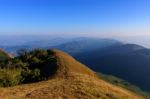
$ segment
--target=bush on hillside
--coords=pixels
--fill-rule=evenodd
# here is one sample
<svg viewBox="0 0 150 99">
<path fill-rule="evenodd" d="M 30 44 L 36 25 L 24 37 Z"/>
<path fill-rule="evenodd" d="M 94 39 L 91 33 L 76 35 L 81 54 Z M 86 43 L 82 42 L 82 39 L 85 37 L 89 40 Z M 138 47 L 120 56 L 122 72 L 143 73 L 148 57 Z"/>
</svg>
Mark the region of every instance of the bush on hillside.
<svg viewBox="0 0 150 99">
<path fill-rule="evenodd" d="M 21 71 L 18 69 L 0 69 L 0 86 L 2 87 L 6 87 L 18 85 L 21 81 L 22 80 Z"/>
<path fill-rule="evenodd" d="M 10 60 L 0 62 L 0 86 L 5 87 L 17 85 L 23 83 L 29 83 L 38 81 L 47 79 L 55 73 L 57 69 L 56 60 L 53 54 L 55 54 L 50 50 L 36 49 L 32 51 L 22 50 L 21 49 L 18 53 L 18 56 L 12 59 L 8 59 Z"/>
</svg>

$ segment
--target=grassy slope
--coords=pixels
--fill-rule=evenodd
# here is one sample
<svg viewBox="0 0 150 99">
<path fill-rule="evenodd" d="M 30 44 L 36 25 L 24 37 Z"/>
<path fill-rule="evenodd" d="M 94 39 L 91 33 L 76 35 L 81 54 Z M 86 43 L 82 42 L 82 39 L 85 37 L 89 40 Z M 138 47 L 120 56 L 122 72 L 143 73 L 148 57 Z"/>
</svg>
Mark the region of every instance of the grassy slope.
<svg viewBox="0 0 150 99">
<path fill-rule="evenodd" d="M 115 86 L 108 83 L 104 81 L 87 75 L 81 74 L 72 73 L 72 74 L 73 75 L 66 79 L 60 78 L 53 79 L 48 81 L 39 82 L 39 83 L 30 84 L 22 85 L 14 87 L 6 88 L 0 88 L 0 97 L 3 99 L 3 98 L 14 99 L 18 98 L 19 99 L 49 99 L 68 98 L 75 99 L 73 98 L 92 99 L 144 99 L 144 98 L 135 94 L 131 92 Z"/>
<path fill-rule="evenodd" d="M 81 73 L 79 74 L 84 74 L 92 76 L 96 76 L 94 72 L 93 74 L 93 71 L 88 68 L 84 65 L 77 61 L 72 57 L 68 54 L 58 50 L 54 50 L 56 59 L 57 59 L 57 64 L 59 67 L 56 74 L 57 78 L 59 76 L 66 76 L 71 75 L 69 73 L 74 72 Z"/>
<path fill-rule="evenodd" d="M 103 80 L 98 78 L 93 71 L 89 69 L 85 66 L 82 64 L 78 62 L 67 54 L 60 51 L 54 50 L 56 59 L 57 59 L 57 63 L 59 66 L 59 67 L 56 74 L 54 78 L 49 80 L 31 84 L 26 84 L 8 88 L 0 88 L 0 97 L 3 99 L 50 99 L 60 99 L 64 98 L 73 99 L 79 98 L 78 99 L 125 99 L 143 99 L 145 98 L 125 89 L 111 84 Z"/>
<path fill-rule="evenodd" d="M 149 99 L 150 97 L 150 93 L 146 92 L 142 90 L 138 87 L 124 80 L 114 76 L 100 73 L 97 73 L 101 79 L 102 79 L 113 84 L 121 87 L 134 92 L 138 94 L 140 94 L 148 98 Z"/>
</svg>

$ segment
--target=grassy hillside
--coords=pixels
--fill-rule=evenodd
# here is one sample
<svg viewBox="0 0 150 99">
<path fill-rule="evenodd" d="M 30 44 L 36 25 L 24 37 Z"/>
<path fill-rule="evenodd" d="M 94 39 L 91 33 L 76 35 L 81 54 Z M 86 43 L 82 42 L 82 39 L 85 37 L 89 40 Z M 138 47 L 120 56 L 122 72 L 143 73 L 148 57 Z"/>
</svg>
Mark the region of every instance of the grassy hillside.
<svg viewBox="0 0 150 99">
<path fill-rule="evenodd" d="M 56 99 L 60 98 L 77 99 L 81 98 L 84 99 L 134 99 L 144 99 L 144 97 L 120 87 L 118 87 L 107 82 L 101 79 L 99 79 L 95 73 L 84 65 L 75 60 L 74 58 L 67 54 L 61 51 L 57 50 L 44 50 L 38 49 L 30 52 L 22 51 L 21 50 L 20 56 L 17 57 L 9 61 L 9 64 L 6 64 L 6 67 L 1 69 L 0 80 L 2 81 L 0 82 L 4 87 L 6 86 L 15 86 L 13 87 L 5 88 L 0 88 L 0 97 L 3 99 L 17 99 L 15 98 L 24 99 Z M 31 83 L 32 81 L 32 84 L 24 84 L 27 83 Z"/>
<path fill-rule="evenodd" d="M 144 96 L 148 98 L 146 99 L 149 99 L 150 97 L 150 93 L 146 92 L 142 90 L 138 87 L 120 78 L 116 77 L 112 75 L 103 74 L 101 73 L 97 73 L 98 76 L 102 79 L 106 81 L 111 83 L 112 84 L 117 85 L 115 86 L 119 86 L 126 89 L 136 93 L 139 94 L 143 95 Z"/>
<path fill-rule="evenodd" d="M 143 97 L 135 94 L 131 92 L 115 86 L 108 83 L 104 81 L 87 75 L 76 73 L 72 73 L 69 78 L 66 79 L 62 78 L 57 78 L 46 81 L 39 82 L 37 83 L 21 85 L 19 86 L 7 88 L 0 88 L 1 94 L 0 92 L 0 97 L 6 99 L 17 99 L 15 98 L 24 99 L 64 99 L 64 98 L 67 99 L 144 99 Z"/>
</svg>

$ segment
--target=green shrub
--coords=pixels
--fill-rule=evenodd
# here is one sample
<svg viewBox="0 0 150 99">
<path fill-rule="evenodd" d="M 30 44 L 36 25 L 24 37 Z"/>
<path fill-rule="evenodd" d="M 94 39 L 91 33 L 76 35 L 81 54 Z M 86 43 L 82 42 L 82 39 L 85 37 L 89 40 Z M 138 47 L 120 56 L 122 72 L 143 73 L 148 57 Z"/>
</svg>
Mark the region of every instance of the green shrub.
<svg viewBox="0 0 150 99">
<path fill-rule="evenodd" d="M 27 70 L 22 70 L 21 75 L 23 79 L 22 78 L 22 83 L 27 83 L 39 81 L 41 76 L 40 71 L 39 69 L 29 70 L 31 69 L 25 69 Z"/>
<path fill-rule="evenodd" d="M 53 55 L 54 54 L 53 51 L 50 50 L 36 49 L 32 51 L 22 50 L 21 49 L 18 53 L 20 54 L 18 56 L 12 59 L 5 61 L 0 62 L 0 86 L 5 87 L 17 85 L 23 83 L 29 83 L 47 79 L 54 74 L 57 69 L 56 62 L 56 60 Z"/>
<path fill-rule="evenodd" d="M 21 80 L 22 78 L 20 74 L 21 74 L 21 70 L 19 69 L 14 69 L 16 70 L 12 69 L 0 69 L 0 86 L 2 87 L 6 87 L 18 85 L 20 82 L 21 84 Z"/>
</svg>

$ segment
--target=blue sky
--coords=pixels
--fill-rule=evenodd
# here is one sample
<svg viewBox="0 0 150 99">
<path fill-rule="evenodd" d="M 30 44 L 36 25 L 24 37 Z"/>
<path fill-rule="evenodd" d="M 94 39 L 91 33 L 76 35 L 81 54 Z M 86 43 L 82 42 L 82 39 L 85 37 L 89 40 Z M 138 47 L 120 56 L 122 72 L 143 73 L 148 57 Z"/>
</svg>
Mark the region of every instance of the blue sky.
<svg viewBox="0 0 150 99">
<path fill-rule="evenodd" d="M 71 35 L 71 34 L 78 35 L 93 35 L 98 36 L 96 35 L 103 36 L 123 36 L 146 35 L 150 35 L 150 0 L 0 0 L 0 34 L 54 34 L 54 33 L 62 35 L 62 34 Z"/>
</svg>

